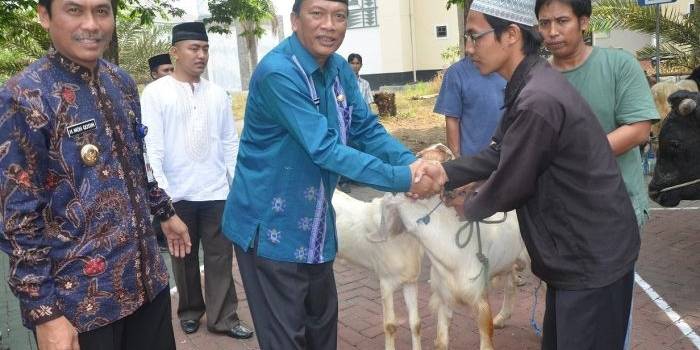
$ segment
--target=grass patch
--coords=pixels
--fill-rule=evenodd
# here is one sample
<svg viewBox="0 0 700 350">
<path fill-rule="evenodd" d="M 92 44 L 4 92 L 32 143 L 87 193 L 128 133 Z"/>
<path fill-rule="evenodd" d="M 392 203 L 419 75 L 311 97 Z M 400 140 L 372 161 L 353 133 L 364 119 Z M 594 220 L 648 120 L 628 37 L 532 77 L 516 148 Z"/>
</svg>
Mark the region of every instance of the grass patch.
<svg viewBox="0 0 700 350">
<path fill-rule="evenodd" d="M 232 93 L 232 100 L 234 119 L 237 120 L 242 120 L 244 116 L 245 108 L 248 94 L 247 90 L 242 92 L 236 92 Z"/>
</svg>

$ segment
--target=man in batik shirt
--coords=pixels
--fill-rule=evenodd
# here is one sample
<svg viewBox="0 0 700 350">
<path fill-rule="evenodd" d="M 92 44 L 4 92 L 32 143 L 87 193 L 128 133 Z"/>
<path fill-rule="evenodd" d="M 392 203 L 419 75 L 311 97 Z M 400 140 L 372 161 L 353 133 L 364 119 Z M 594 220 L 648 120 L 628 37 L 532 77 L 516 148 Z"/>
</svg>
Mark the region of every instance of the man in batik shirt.
<svg viewBox="0 0 700 350">
<path fill-rule="evenodd" d="M 172 254 L 183 256 L 190 250 L 187 229 L 175 214 L 169 198 L 153 181 L 148 182 L 144 156 L 143 140 L 146 130 L 140 123 L 140 108 L 135 83 L 125 72 L 100 58 L 111 38 L 115 26 L 110 0 L 40 0 L 38 10 L 41 23 L 49 32 L 53 47 L 46 56 L 35 62 L 0 89 L 0 212 L 2 219 L 0 247 L 10 258 L 9 285 L 19 300 L 25 327 L 35 330 L 39 349 L 175 349 L 172 328 L 167 272 L 150 225 L 149 211 L 161 219 Z"/>
</svg>

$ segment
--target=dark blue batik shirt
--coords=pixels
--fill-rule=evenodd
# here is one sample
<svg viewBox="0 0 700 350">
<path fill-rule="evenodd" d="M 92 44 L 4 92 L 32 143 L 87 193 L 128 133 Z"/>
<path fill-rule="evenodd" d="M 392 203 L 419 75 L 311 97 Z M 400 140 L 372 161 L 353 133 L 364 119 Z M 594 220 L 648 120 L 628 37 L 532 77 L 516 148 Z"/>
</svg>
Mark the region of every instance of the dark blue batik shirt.
<svg viewBox="0 0 700 350">
<path fill-rule="evenodd" d="M 167 287 L 168 275 L 150 224 L 149 208 L 156 214 L 169 204 L 169 198 L 152 182 L 148 184 L 144 163 L 138 94 L 133 80 L 122 70 L 102 59 L 92 71 L 52 51 L 6 83 L 0 90 L 0 211 L 2 222 L 0 249 L 10 256 L 9 286 L 19 300 L 25 326 L 32 327 L 64 315 L 81 333 L 100 327 L 129 315 Z M 80 156 L 86 145 L 93 145 L 100 151 L 95 164 L 89 165 Z"/>
</svg>

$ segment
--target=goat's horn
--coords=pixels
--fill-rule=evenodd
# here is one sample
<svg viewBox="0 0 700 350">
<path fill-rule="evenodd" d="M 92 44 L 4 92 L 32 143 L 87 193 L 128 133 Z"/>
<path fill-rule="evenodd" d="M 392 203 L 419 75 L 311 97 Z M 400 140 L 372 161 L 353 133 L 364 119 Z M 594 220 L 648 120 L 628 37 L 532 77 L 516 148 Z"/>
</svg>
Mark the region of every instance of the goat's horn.
<svg viewBox="0 0 700 350">
<path fill-rule="evenodd" d="M 695 100 L 691 99 L 684 99 L 679 105 L 679 109 L 678 107 L 679 113 L 683 116 L 687 116 L 691 114 L 696 108 L 697 107 L 697 103 Z"/>
</svg>

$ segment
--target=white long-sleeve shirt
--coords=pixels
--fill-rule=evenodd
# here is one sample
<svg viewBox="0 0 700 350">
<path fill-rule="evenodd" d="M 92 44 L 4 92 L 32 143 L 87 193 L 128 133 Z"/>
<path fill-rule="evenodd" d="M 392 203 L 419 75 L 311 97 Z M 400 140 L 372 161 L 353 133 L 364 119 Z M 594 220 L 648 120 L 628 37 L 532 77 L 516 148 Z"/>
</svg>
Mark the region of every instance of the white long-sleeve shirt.
<svg viewBox="0 0 700 350">
<path fill-rule="evenodd" d="M 145 140 L 147 153 L 154 176 L 160 187 L 168 193 L 174 202 L 182 200 L 195 201 L 225 200 L 233 177 L 238 149 L 238 140 L 230 97 L 224 89 L 201 78 L 200 83 L 192 84 L 178 81 L 171 76 L 166 76 L 149 84 L 144 90 L 141 97 L 142 123 L 149 128 Z"/>
</svg>

